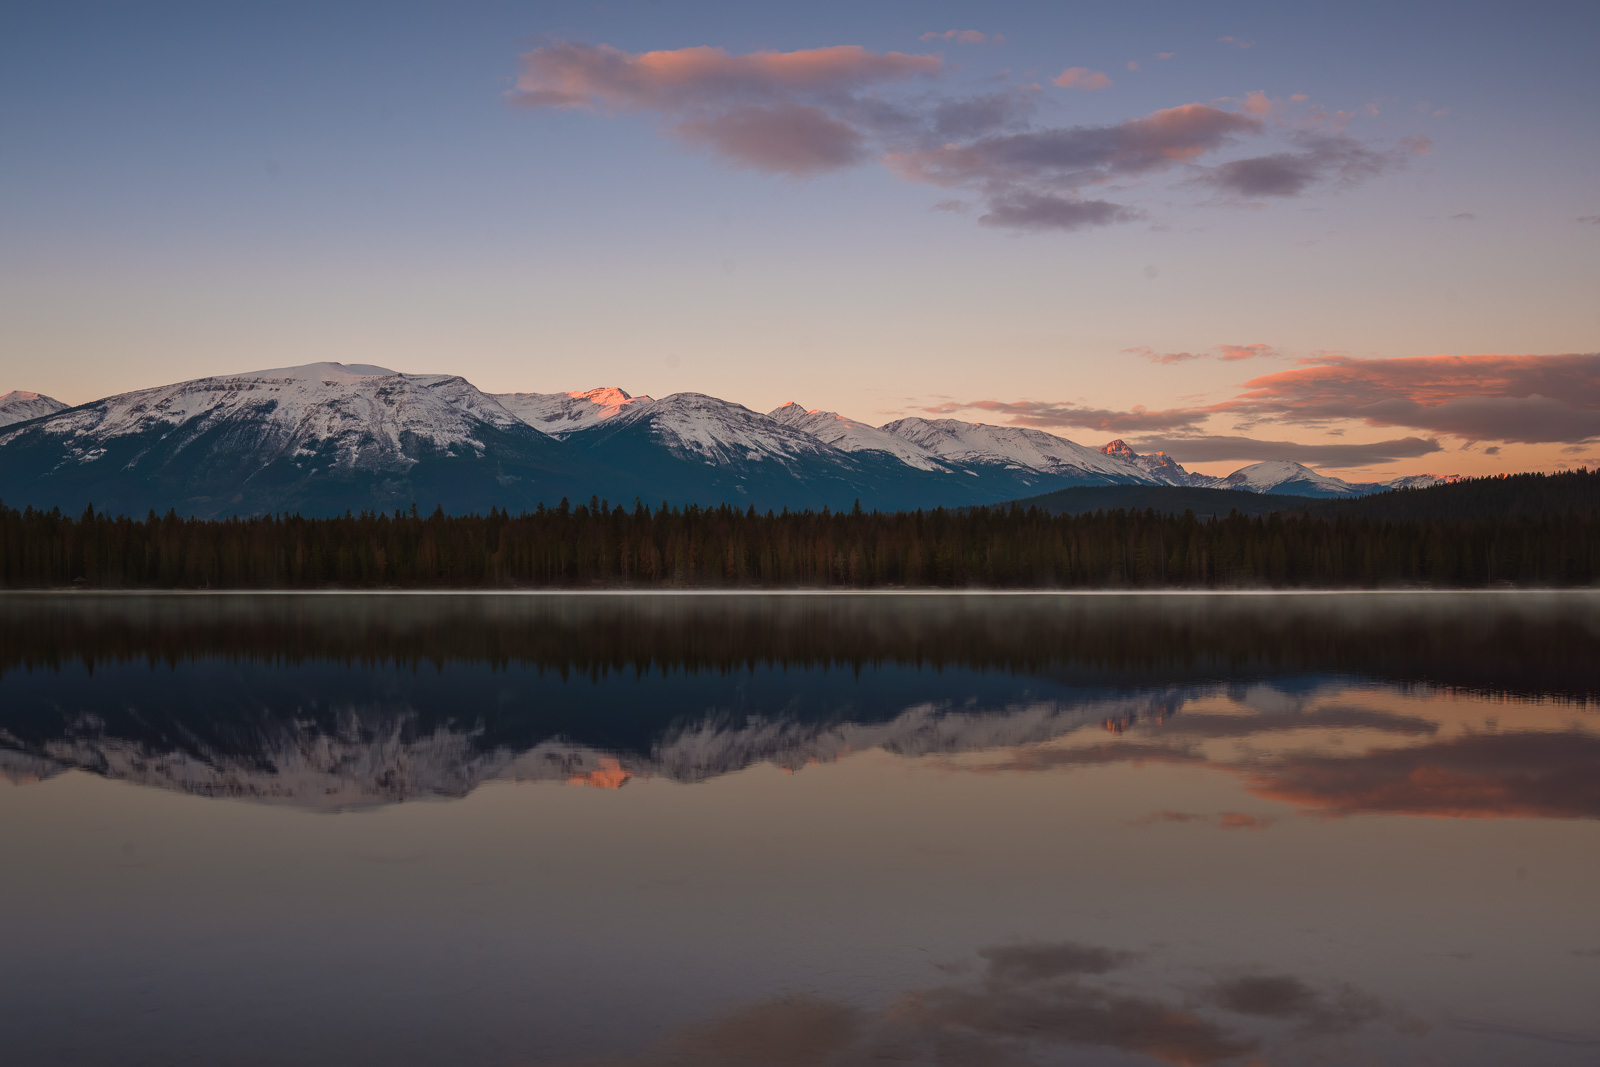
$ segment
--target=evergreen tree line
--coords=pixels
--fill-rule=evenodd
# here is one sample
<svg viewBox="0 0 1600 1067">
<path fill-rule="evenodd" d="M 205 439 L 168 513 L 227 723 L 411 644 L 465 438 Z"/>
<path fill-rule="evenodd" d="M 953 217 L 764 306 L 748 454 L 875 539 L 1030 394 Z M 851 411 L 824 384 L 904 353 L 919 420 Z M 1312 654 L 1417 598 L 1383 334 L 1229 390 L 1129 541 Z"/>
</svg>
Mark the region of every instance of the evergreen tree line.
<svg viewBox="0 0 1600 1067">
<path fill-rule="evenodd" d="M 1277 514 L 1210 519 L 1120 509 L 1073 516 L 1018 506 L 907 512 L 767 512 L 733 508 L 619 506 L 595 499 L 513 516 L 495 507 L 486 515 L 351 513 L 329 519 L 285 515 L 205 521 L 151 513 L 143 521 L 87 510 L 79 517 L 0 506 L 0 588 L 316 589 L 447 588 L 1250 588 L 1429 586 L 1585 586 L 1600 583 L 1600 519 L 1575 513 L 1393 521 L 1350 515 Z"/>
</svg>

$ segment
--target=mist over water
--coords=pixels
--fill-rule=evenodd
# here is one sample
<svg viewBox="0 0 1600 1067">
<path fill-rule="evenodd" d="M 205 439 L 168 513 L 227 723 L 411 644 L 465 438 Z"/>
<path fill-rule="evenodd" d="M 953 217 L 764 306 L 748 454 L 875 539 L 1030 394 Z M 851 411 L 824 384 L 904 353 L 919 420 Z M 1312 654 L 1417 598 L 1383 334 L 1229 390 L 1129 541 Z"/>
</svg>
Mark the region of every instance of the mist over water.
<svg viewBox="0 0 1600 1067">
<path fill-rule="evenodd" d="M 1600 1050 L 1591 1008 L 1600 983 L 1600 667 L 1600 596 L 1532 594 L 1197 596 L 5 596 L 0 607 L 0 899 L 10 965 L 0 979 L 0 1047 L 18 1062 L 522 1064 L 1590 1063 Z"/>
</svg>

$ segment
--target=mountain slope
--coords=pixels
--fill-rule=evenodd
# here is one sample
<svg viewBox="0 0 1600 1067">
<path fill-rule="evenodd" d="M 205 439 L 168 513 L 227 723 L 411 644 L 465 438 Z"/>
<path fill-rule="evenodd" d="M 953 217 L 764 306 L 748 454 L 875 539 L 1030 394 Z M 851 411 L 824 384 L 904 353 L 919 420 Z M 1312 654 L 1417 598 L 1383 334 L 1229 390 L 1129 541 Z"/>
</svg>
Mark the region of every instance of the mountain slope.
<svg viewBox="0 0 1600 1067">
<path fill-rule="evenodd" d="M 16 390 L 0 396 L 0 427 L 6 426 L 53 414 L 66 409 L 67 405 L 51 397 L 38 393 Z"/>
<path fill-rule="evenodd" d="M 830 411 L 816 409 L 808 410 L 792 401 L 770 412 L 769 417 L 843 451 L 852 453 L 875 452 L 886 454 L 913 468 L 929 471 L 949 472 L 952 468 L 938 459 L 933 453 L 909 440 Z"/>
<path fill-rule="evenodd" d="M 646 499 L 715 506 L 723 503 L 767 509 L 848 508 L 859 498 L 865 507 L 895 508 L 937 498 L 940 488 L 922 472 L 881 454 L 850 454 L 758 412 L 704 394 L 679 393 L 642 405 L 630 406 L 614 416 L 567 436 L 566 442 L 603 465 L 635 473 L 649 488 Z"/>
<path fill-rule="evenodd" d="M 485 508 L 492 502 L 524 507 L 585 491 L 606 473 L 528 425 L 457 377 L 404 375 L 373 366 L 323 363 L 190 381 L 107 398 L 0 432 L 0 497 L 12 504 L 79 510 L 87 504 L 132 513 L 171 508 L 201 517 L 289 509 L 324 515 L 350 509 L 407 507 L 413 502 L 460 511 Z"/>
</svg>

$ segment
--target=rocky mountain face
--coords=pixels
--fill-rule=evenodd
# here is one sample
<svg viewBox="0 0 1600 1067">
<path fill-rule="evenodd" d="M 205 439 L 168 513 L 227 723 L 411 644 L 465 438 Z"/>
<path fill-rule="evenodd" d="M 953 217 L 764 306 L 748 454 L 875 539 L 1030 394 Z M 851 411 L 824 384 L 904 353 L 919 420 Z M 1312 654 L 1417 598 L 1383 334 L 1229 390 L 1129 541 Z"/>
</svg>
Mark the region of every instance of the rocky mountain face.
<svg viewBox="0 0 1600 1067">
<path fill-rule="evenodd" d="M 566 393 L 484 393 L 460 376 L 399 373 L 382 367 L 318 363 L 200 380 L 121 394 L 69 409 L 48 397 L 14 392 L 0 400 L 0 501 L 77 512 L 86 506 L 140 515 L 151 509 L 205 517 L 287 511 L 315 514 L 441 506 L 451 513 L 524 508 L 598 496 L 610 501 L 790 508 L 925 508 L 993 504 L 1078 485 L 1185 485 L 1321 496 L 1360 494 L 1389 486 L 1347 484 L 1289 462 L 1261 462 L 1220 480 L 1192 474 L 1166 454 L 1140 455 L 1119 440 L 1095 450 L 1037 429 L 908 417 L 876 428 L 832 412 L 789 404 L 765 414 L 701 393 L 678 393 L 658 400 L 612 388 Z"/>
</svg>

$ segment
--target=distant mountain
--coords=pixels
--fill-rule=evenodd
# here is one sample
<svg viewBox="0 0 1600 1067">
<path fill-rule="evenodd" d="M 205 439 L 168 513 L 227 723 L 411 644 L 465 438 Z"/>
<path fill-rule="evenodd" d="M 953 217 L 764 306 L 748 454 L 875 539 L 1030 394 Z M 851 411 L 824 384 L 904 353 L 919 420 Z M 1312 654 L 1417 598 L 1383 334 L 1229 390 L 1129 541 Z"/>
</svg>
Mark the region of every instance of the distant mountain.
<svg viewBox="0 0 1600 1067">
<path fill-rule="evenodd" d="M 1225 488 L 1258 493 L 1275 493 L 1314 497 L 1347 496 L 1361 495 L 1365 489 L 1336 478 L 1322 475 L 1298 463 L 1287 461 L 1266 461 L 1250 465 L 1210 484 L 1217 488 Z"/>
<path fill-rule="evenodd" d="M 191 381 L 113 396 L 71 409 L 38 394 L 10 393 L 0 403 L 0 501 L 76 511 L 87 505 L 134 514 L 171 509 L 202 517 L 290 510 L 313 514 L 418 506 L 455 513 L 501 507 L 517 511 L 569 499 L 753 507 L 762 510 L 863 507 L 884 510 L 994 504 L 1077 486 L 1190 487 L 1326 497 L 1361 495 L 1389 487 L 1346 483 L 1287 461 L 1254 464 L 1220 480 L 1192 474 L 1164 452 L 1141 456 L 1119 440 L 1095 450 L 1041 430 L 940 419 L 906 418 L 877 428 L 832 412 L 788 403 L 765 415 L 706 394 L 680 393 L 656 400 L 611 387 L 564 393 L 485 393 L 459 375 L 401 374 L 382 367 L 321 363 Z"/>
<path fill-rule="evenodd" d="M 0 427 L 6 426 L 57 413 L 66 409 L 67 405 L 48 396 L 33 392 L 15 390 L 0 397 Z"/>
<path fill-rule="evenodd" d="M 1136 463 L 1091 449 L 1040 430 L 939 419 L 906 418 L 885 425 L 881 430 L 917 445 L 950 464 L 992 482 L 1011 481 L 1024 488 L 1046 488 L 1100 484 L 1158 484 L 1156 479 Z"/>
<path fill-rule="evenodd" d="M 535 430 L 460 378 L 403 375 L 380 367 L 323 363 L 190 381 L 114 396 L 0 431 L 0 500 L 77 511 L 88 505 L 136 514 L 169 508 L 200 516 L 292 510 L 316 513 L 407 507 L 414 501 L 456 512 L 484 508 L 492 502 L 525 508 L 617 477 L 554 439 Z"/>
</svg>

